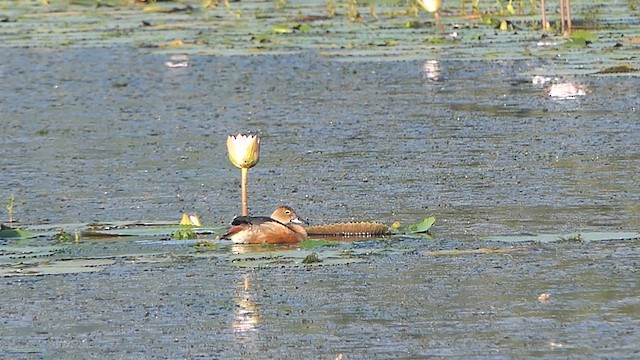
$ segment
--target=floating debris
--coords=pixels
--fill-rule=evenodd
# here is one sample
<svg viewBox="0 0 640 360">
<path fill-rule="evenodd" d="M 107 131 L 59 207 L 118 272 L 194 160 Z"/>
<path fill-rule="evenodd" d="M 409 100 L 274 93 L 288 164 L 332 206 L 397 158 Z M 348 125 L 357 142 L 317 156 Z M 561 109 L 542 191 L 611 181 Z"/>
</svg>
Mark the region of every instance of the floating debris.
<svg viewBox="0 0 640 360">
<path fill-rule="evenodd" d="M 539 301 L 543 303 L 545 303 L 549 301 L 550 299 L 550 294 L 548 293 L 543 293 L 539 295 L 538 300 Z"/>
</svg>

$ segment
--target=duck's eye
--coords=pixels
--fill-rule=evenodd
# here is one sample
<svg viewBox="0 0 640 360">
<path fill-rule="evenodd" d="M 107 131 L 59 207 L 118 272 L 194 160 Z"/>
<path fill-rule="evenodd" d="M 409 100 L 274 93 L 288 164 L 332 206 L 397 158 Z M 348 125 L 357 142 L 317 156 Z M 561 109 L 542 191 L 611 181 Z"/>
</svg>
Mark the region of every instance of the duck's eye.
<svg viewBox="0 0 640 360">
<path fill-rule="evenodd" d="M 291 213 L 291 211 L 287 210 L 285 212 L 286 215 L 290 215 Z"/>
</svg>

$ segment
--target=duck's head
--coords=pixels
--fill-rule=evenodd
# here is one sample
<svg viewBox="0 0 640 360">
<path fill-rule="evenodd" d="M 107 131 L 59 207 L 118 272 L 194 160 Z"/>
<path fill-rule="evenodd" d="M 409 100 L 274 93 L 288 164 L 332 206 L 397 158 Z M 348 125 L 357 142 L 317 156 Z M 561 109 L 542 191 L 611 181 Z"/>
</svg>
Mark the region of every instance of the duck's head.
<svg viewBox="0 0 640 360">
<path fill-rule="evenodd" d="M 298 217 L 296 213 L 291 207 L 287 206 L 280 206 L 274 210 L 270 217 L 275 220 L 284 224 L 294 223 L 295 224 L 306 224 L 308 222 Z"/>
</svg>

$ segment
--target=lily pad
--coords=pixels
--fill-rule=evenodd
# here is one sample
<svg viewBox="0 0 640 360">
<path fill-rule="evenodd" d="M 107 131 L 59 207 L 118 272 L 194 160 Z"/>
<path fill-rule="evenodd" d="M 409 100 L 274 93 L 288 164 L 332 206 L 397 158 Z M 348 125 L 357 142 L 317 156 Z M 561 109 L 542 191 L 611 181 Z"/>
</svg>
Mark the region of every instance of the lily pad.
<svg viewBox="0 0 640 360">
<path fill-rule="evenodd" d="M 481 240 L 489 241 L 514 243 L 525 242 L 535 242 L 546 243 L 564 241 L 596 241 L 619 240 L 623 240 L 640 239 L 640 233 L 630 232 L 585 232 L 583 233 L 557 234 L 528 234 L 504 236 L 498 236 L 482 237 Z"/>
<path fill-rule="evenodd" d="M 24 263 L 28 259 L 40 258 L 50 256 L 59 251 L 63 247 L 50 245 L 44 246 L 14 245 L 9 245 L 0 247 L 0 265 L 8 262 L 17 261 Z"/>
<path fill-rule="evenodd" d="M 451 256 L 475 254 L 508 254 L 516 252 L 525 252 L 530 249 L 520 247 L 518 248 L 511 248 L 505 249 L 497 248 L 493 249 L 489 248 L 471 249 L 465 249 L 443 250 L 421 251 L 420 253 L 424 255 L 435 256 Z"/>
<path fill-rule="evenodd" d="M 418 223 L 411 225 L 410 226 L 406 228 L 405 232 L 410 234 L 413 233 L 423 233 L 428 231 L 436 221 L 436 218 L 432 216 L 432 217 L 425 218 L 425 219 Z"/>
<path fill-rule="evenodd" d="M 10 277 L 11 276 L 23 276 L 46 275 L 64 274 L 86 272 L 96 272 L 104 270 L 105 266 L 114 264 L 116 260 L 108 259 L 73 259 L 71 260 L 62 260 L 42 263 L 26 266 L 19 266 L 0 268 L 0 276 Z"/>
<path fill-rule="evenodd" d="M 2 224 L 0 230 L 0 239 L 15 238 L 27 238 L 32 237 L 35 235 L 33 233 L 28 231 L 17 228 L 13 228 Z"/>
<path fill-rule="evenodd" d="M 113 237 L 163 237 L 170 238 L 178 232 L 181 232 L 187 229 L 195 235 L 218 233 L 222 227 L 186 227 L 181 225 L 162 222 L 159 223 L 119 223 L 104 225 L 90 227 L 82 231 L 82 237 L 95 239 Z M 180 237 L 183 239 L 192 239 L 195 237 Z"/>
<path fill-rule="evenodd" d="M 320 247 L 331 246 L 336 246 L 339 244 L 338 243 L 334 241 L 330 241 L 319 239 L 308 239 L 298 244 L 301 249 L 311 249 Z"/>
</svg>

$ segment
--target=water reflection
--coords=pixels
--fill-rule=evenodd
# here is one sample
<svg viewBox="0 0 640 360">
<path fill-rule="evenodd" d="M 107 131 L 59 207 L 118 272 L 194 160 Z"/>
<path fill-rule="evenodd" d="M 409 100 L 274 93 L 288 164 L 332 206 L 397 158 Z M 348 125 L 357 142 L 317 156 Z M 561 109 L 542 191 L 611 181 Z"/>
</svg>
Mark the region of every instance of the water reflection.
<svg viewBox="0 0 640 360">
<path fill-rule="evenodd" d="M 235 334 L 238 338 L 249 338 L 256 330 L 256 325 L 260 322 L 259 305 L 253 301 L 254 294 L 249 290 L 250 286 L 250 280 L 245 276 L 242 282 L 236 298 L 236 305 L 233 324 L 232 326 Z"/>
<path fill-rule="evenodd" d="M 439 62 L 438 60 L 427 60 L 423 65 L 423 79 L 432 82 L 436 82 L 440 81 L 441 72 Z"/>
</svg>

